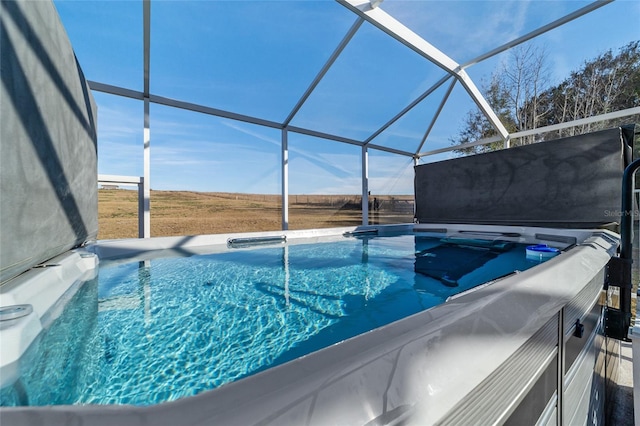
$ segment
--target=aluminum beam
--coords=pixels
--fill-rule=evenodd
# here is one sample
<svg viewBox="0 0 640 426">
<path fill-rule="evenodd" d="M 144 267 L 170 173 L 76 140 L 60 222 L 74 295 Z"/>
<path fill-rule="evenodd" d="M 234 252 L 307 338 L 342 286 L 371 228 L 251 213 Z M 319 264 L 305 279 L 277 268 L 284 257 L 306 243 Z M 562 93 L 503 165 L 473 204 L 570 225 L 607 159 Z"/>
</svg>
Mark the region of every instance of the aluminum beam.
<svg viewBox="0 0 640 426">
<path fill-rule="evenodd" d="M 145 231 L 148 230 L 145 212 L 145 198 L 146 188 L 143 177 L 99 174 L 98 177 L 98 184 L 109 184 L 132 185 L 137 186 L 138 190 L 138 238 L 145 238 Z"/>
<path fill-rule="evenodd" d="M 460 149 L 468 148 L 502 141 L 501 137 L 495 136 L 496 137 L 486 138 L 474 142 L 452 146 L 428 151 L 416 154 L 417 157 L 420 158 L 427 156 L 448 152 Z"/>
<path fill-rule="evenodd" d="M 369 144 L 365 146 L 369 147 L 367 148 L 374 149 L 380 151 L 396 154 L 409 157 L 415 157 L 415 154 L 413 153 L 402 150 L 392 148 L 374 144 Z"/>
<path fill-rule="evenodd" d="M 150 5 L 150 0 L 143 0 L 143 92 L 145 97 L 149 97 L 149 85 L 150 53 L 150 12 L 151 14 Z"/>
<path fill-rule="evenodd" d="M 297 103 L 283 123 L 283 126 L 288 126 L 314 90 L 348 44 L 356 33 L 364 21 L 363 19 L 359 17 L 349 30 L 338 46 L 324 65 L 311 84 Z"/>
<path fill-rule="evenodd" d="M 456 62 L 391 16 L 379 8 L 373 7 L 368 0 L 335 0 L 338 2 L 406 46 L 410 48 L 440 67 L 451 74 L 459 66 Z"/>
<path fill-rule="evenodd" d="M 119 96 L 125 97 L 138 100 L 144 100 L 144 93 L 142 92 L 124 88 L 117 86 L 107 84 L 88 80 L 88 83 L 91 90 L 114 95 Z"/>
<path fill-rule="evenodd" d="M 114 175 L 98 174 L 97 180 L 99 184 L 114 184 L 135 185 L 139 185 L 142 181 L 142 177 L 132 176 Z"/>
<path fill-rule="evenodd" d="M 295 133 L 321 138 L 354 145 L 361 146 L 365 143 L 364 142 L 353 139 L 316 131 L 304 128 L 293 126 L 287 126 L 288 130 Z"/>
<path fill-rule="evenodd" d="M 150 175 L 151 166 L 150 161 L 150 120 L 149 109 L 150 105 L 148 97 L 144 99 L 144 108 L 143 155 L 143 179 L 144 183 L 142 208 L 143 212 L 143 230 L 141 238 L 150 238 Z"/>
<path fill-rule="evenodd" d="M 466 72 L 460 68 L 459 64 L 398 21 L 379 8 L 373 8 L 369 0 L 335 0 L 395 39 L 457 78 L 477 105 L 504 140 L 508 141 L 508 132 L 495 113 Z"/>
<path fill-rule="evenodd" d="M 421 102 L 441 86 L 447 81 L 452 78 L 453 75 L 447 74 L 433 85 L 390 120 L 386 123 L 369 137 L 365 140 L 365 144 L 368 144 L 385 130 L 407 113 Z"/>
<path fill-rule="evenodd" d="M 150 95 L 149 99 L 152 103 L 179 108 L 230 119 L 277 129 L 283 129 L 283 124 L 276 122 L 262 119 L 246 115 L 240 114 L 192 103 L 154 95 Z"/>
<path fill-rule="evenodd" d="M 288 130 L 283 128 L 281 138 L 281 165 L 282 185 L 281 189 L 282 203 L 282 230 L 288 230 L 289 220 L 289 172 L 289 160 L 288 137 Z"/>
<path fill-rule="evenodd" d="M 443 98 L 436 112 L 433 117 L 431 122 L 422 139 L 416 151 L 416 153 L 420 151 L 424 145 L 435 124 L 451 93 L 456 84 L 457 80 L 453 80 Z"/>
<path fill-rule="evenodd" d="M 460 82 L 470 95 L 479 108 L 485 115 L 494 128 L 498 132 L 505 143 L 505 147 L 508 147 L 509 133 L 497 116 L 489 104 L 480 92 L 466 72 L 465 70 L 460 70 L 456 74 L 459 82 Z"/>
<path fill-rule="evenodd" d="M 262 119 L 205 106 L 150 94 L 149 98 L 149 102 L 161 105 L 183 109 L 205 114 L 229 119 L 281 130 L 285 127 L 282 123 Z M 88 82 L 92 90 L 114 95 L 140 100 L 144 100 L 144 93 L 120 87 L 92 81 Z M 308 135 L 320 138 L 353 145 L 362 146 L 365 142 L 353 139 L 295 126 L 287 126 L 288 132 Z M 411 157 L 414 153 L 373 144 L 368 144 L 370 148 Z"/>
<path fill-rule="evenodd" d="M 145 238 L 150 238 L 150 181 L 151 166 L 150 161 L 150 110 L 149 87 L 150 47 L 150 0 L 143 0 L 143 64 L 144 68 L 143 73 L 144 119 L 143 142 L 143 168 L 142 203 L 139 203 L 139 209 L 143 211 L 142 222 L 138 224 L 143 226 L 138 237 Z"/>
<path fill-rule="evenodd" d="M 362 186 L 362 194 L 361 198 L 362 202 L 362 225 L 367 226 L 369 223 L 369 177 L 368 150 L 366 145 L 362 145 L 362 152 L 361 157 L 362 165 L 361 170 L 362 174 L 361 178 Z"/>
<path fill-rule="evenodd" d="M 549 132 L 593 123 L 603 121 L 615 119 L 635 115 L 640 115 L 640 107 L 635 107 L 627 109 L 603 114 L 596 116 L 575 120 L 570 122 L 562 123 L 534 129 L 517 132 L 510 135 L 512 140 L 513 139 L 524 137 L 544 132 Z"/>
<path fill-rule="evenodd" d="M 636 115 L 640 115 L 640 107 L 636 107 L 576 120 L 568 122 L 513 133 L 509 135 L 511 140 L 519 138 L 547 132 L 555 131 L 578 126 L 604 121 Z M 442 148 L 416 154 L 418 158 L 471 147 L 488 144 L 501 141 L 499 136 L 479 140 L 474 142 Z"/>
</svg>

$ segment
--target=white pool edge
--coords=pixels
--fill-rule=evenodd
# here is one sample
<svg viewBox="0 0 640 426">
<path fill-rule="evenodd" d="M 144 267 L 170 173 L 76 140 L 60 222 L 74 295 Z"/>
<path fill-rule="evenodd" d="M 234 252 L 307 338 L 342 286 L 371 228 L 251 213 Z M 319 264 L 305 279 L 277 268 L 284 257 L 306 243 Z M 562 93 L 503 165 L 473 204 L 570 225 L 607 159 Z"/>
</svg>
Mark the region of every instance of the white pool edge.
<svg viewBox="0 0 640 426">
<path fill-rule="evenodd" d="M 69 251 L 50 260 L 0 285 L 0 307 L 7 307 L 19 305 L 30 305 L 33 309 L 31 313 L 26 316 L 0 322 L 0 338 L 3 343 L 0 347 L 0 388 L 14 382 L 18 375 L 18 363 L 22 355 L 44 327 L 51 322 L 61 313 L 53 308 L 72 287 L 92 278 L 97 274 L 98 256 L 80 249 Z"/>
</svg>

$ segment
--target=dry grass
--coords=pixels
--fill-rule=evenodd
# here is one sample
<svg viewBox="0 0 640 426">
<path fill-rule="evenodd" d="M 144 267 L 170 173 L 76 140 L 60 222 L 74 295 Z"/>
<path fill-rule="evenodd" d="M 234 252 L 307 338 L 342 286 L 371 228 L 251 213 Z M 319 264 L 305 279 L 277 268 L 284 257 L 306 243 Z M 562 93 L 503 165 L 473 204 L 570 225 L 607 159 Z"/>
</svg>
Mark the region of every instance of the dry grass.
<svg viewBox="0 0 640 426">
<path fill-rule="evenodd" d="M 182 191 L 151 191 L 151 236 L 167 236 L 190 235 L 277 230 L 281 229 L 281 204 L 279 196 L 255 194 L 209 193 Z M 289 199 L 289 229 L 302 229 L 360 225 L 361 221 L 360 196 L 292 195 Z M 137 214 L 138 206 L 137 191 L 100 189 L 98 199 L 99 230 L 98 239 L 133 238 L 138 237 L 138 221 Z M 383 223 L 396 223 L 413 222 L 412 196 L 378 197 L 381 205 L 380 211 L 370 216 L 372 222 Z"/>
</svg>

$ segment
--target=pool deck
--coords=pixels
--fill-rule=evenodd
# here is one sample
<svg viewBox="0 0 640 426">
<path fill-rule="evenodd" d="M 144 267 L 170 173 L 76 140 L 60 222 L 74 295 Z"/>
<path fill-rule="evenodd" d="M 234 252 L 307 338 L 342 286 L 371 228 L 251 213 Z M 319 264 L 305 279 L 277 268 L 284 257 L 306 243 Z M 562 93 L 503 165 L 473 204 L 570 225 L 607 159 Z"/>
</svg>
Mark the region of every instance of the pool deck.
<svg viewBox="0 0 640 426">
<path fill-rule="evenodd" d="M 620 426 L 634 426 L 634 397 L 632 343 L 628 342 L 621 342 L 621 352 L 619 370 L 617 383 L 618 387 L 614 396 L 612 415 L 609 424 Z"/>
</svg>

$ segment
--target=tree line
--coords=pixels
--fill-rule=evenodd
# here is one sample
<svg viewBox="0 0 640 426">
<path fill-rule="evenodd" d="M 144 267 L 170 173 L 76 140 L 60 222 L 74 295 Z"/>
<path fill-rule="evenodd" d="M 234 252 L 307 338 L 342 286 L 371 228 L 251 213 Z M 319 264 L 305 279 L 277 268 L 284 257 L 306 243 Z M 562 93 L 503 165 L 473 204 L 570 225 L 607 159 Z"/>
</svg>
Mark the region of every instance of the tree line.
<svg viewBox="0 0 640 426">
<path fill-rule="evenodd" d="M 511 50 L 509 60 L 501 65 L 492 75 L 489 82 L 483 86 L 483 93 L 505 127 L 511 133 L 548 126 L 640 106 L 640 41 L 633 41 L 616 51 L 610 50 L 585 63 L 557 85 L 550 85 L 551 73 L 546 50 L 532 44 L 519 46 Z M 495 136 L 496 132 L 484 115 L 478 109 L 467 112 L 459 134 L 450 140 L 453 145 L 464 144 Z M 622 119 L 581 125 L 554 132 L 523 137 L 513 141 L 511 146 L 586 133 L 635 121 L 640 118 L 635 116 Z M 479 153 L 502 148 L 502 142 L 455 150 L 461 154 Z"/>
</svg>

